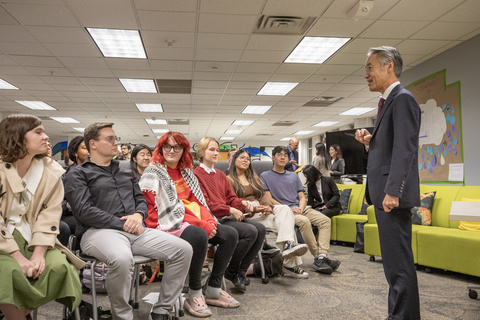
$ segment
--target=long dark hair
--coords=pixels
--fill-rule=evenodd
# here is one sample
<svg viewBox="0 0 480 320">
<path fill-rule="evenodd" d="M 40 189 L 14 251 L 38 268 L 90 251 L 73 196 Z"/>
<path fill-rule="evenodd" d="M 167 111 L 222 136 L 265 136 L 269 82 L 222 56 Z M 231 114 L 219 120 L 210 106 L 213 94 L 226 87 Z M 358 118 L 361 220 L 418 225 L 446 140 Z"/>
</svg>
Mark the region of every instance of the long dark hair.
<svg viewBox="0 0 480 320">
<path fill-rule="evenodd" d="M 33 115 L 25 114 L 12 114 L 3 119 L 0 123 L 0 130 L 1 134 L 0 139 L 0 158 L 5 162 L 13 162 L 25 158 L 28 154 L 26 146 L 25 136 L 27 132 L 32 130 L 42 124 L 41 119 Z M 47 155 L 47 153 L 35 155 L 35 158 L 40 159 Z"/>
<path fill-rule="evenodd" d="M 330 147 L 334 149 L 336 153 L 335 160 L 339 160 L 338 159 L 342 158 L 342 154 L 340 146 L 337 144 L 332 144 Z"/>
<path fill-rule="evenodd" d="M 324 167 L 328 170 L 330 170 L 330 163 L 331 159 L 329 154 L 325 146 L 322 142 L 318 142 L 315 146 L 317 156 L 318 156 L 324 159 Z"/>
<path fill-rule="evenodd" d="M 138 154 L 141 150 L 146 149 L 150 152 L 150 155 L 152 155 L 152 153 L 150 149 L 147 145 L 143 144 L 137 144 L 133 149 L 131 153 L 130 162 L 130 168 L 133 172 L 138 181 L 139 181 L 141 176 L 139 172 L 138 171 L 137 164 L 134 160 L 134 158 L 136 159 Z"/>
<path fill-rule="evenodd" d="M 245 153 L 250 157 L 250 154 L 245 150 L 239 150 L 233 155 L 229 170 L 229 173 L 227 177 L 231 183 L 232 188 L 235 193 L 239 198 L 243 198 L 245 195 L 245 190 L 238 177 L 238 176 L 235 164 L 236 159 L 242 154 Z M 250 161 L 250 163 L 245 173 L 246 178 L 251 187 L 253 188 L 255 197 L 258 200 L 263 197 L 264 193 L 263 185 L 255 171 L 254 171 Z"/>
<path fill-rule="evenodd" d="M 316 183 L 322 176 L 320 172 L 315 166 L 311 165 L 306 165 L 303 170 L 303 172 L 306 178 L 307 183 L 307 187 L 310 187 L 315 186 Z"/>
</svg>

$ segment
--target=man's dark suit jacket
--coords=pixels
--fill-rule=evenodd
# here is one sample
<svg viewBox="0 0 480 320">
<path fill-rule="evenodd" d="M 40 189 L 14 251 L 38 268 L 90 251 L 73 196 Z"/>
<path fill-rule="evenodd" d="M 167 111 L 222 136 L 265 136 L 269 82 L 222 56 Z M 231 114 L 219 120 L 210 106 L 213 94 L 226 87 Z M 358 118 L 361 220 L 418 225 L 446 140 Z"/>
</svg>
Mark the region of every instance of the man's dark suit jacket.
<svg viewBox="0 0 480 320">
<path fill-rule="evenodd" d="M 340 212 L 341 210 L 341 205 L 339 202 L 340 196 L 339 191 L 335 182 L 333 178 L 329 177 L 323 177 L 322 175 L 321 180 L 322 196 L 321 199 L 318 190 L 316 186 L 308 187 L 308 198 L 307 205 L 311 206 L 314 209 L 319 210 L 321 206 L 325 204 L 327 208 Z M 320 200 L 323 199 L 323 202 Z"/>
<path fill-rule="evenodd" d="M 289 156 L 289 162 L 291 159 L 291 153 L 293 152 L 293 154 L 294 158 L 297 163 L 298 164 L 298 153 L 297 151 L 291 151 L 289 147 L 288 149 L 287 149 L 289 153 L 288 158 Z M 291 171 L 295 171 L 292 166 L 292 164 L 288 163 L 287 164 L 285 167 L 285 170 Z M 298 169 L 298 165 L 297 164 L 297 166 Z"/>
<path fill-rule="evenodd" d="M 399 208 L 407 208 L 420 205 L 420 201 L 418 165 L 418 140 L 420 127 L 421 111 L 412 94 L 400 84 L 393 89 L 385 102 L 373 131 L 369 146 L 369 150 L 367 170 L 368 177 L 367 182 L 367 202 L 383 209 L 383 201 L 386 194 L 399 197 Z"/>
</svg>

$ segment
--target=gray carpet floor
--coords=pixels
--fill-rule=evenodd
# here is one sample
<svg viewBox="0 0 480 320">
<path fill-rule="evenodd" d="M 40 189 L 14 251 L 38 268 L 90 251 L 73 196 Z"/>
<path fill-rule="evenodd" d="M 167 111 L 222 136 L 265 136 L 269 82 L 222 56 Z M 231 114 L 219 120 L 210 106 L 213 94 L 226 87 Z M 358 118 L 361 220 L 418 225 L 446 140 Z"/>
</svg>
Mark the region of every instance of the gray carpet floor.
<svg viewBox="0 0 480 320">
<path fill-rule="evenodd" d="M 329 276 L 316 273 L 310 267 L 314 259 L 308 252 L 304 257 L 304 268 L 310 275 L 309 279 L 303 280 L 284 277 L 271 278 L 269 284 L 262 284 L 260 278 L 251 278 L 251 283 L 244 294 L 235 293 L 232 283 L 227 281 L 227 289 L 242 305 L 236 309 L 226 309 L 211 307 L 213 314 L 209 319 L 235 320 L 240 319 L 270 319 L 274 320 L 291 319 L 346 319 L 385 319 L 387 315 L 387 293 L 388 287 L 384 277 L 381 259 L 377 258 L 375 262 L 369 261 L 369 256 L 353 252 L 352 246 L 340 245 L 331 245 L 329 256 L 342 262 L 338 270 Z M 472 320 L 480 319 L 480 298 L 474 301 L 468 297 L 467 284 L 480 284 L 480 278 L 436 270 L 430 274 L 421 269 L 417 271 L 420 293 L 422 319 L 441 320 L 453 319 Z M 50 319 L 61 319 L 61 304 L 52 302 L 38 309 L 38 320 Z M 134 311 L 135 319 L 149 319 L 150 305 L 140 301 L 140 308 Z M 140 297 L 158 291 L 159 282 L 140 286 Z M 109 308 L 108 297 L 104 294 L 99 294 L 98 302 L 105 310 Z M 197 319 L 186 313 L 182 319 Z M 90 294 L 85 294 L 84 299 L 90 302 Z"/>
</svg>

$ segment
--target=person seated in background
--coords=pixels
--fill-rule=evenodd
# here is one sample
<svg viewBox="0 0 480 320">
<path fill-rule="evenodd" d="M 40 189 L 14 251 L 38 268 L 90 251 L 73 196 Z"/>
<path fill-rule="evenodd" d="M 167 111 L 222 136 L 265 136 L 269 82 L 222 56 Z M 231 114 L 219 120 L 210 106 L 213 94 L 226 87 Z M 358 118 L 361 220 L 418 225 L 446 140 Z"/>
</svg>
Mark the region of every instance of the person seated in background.
<svg viewBox="0 0 480 320">
<path fill-rule="evenodd" d="M 69 171 L 66 178 L 69 182 L 65 186 L 65 195 L 78 222 L 76 234 L 80 239 L 80 246 L 83 253 L 94 257 L 107 265 L 106 287 L 114 319 L 133 320 L 132 306 L 128 302 L 130 293 L 131 275 L 130 270 L 134 263 L 133 255 L 139 255 L 166 262 L 158 300 L 153 306 L 150 315 L 153 320 L 168 319 L 181 292 L 189 267 L 192 255 L 192 248 L 188 242 L 162 231 L 143 227 L 143 221 L 147 216 L 147 203 L 131 170 L 120 168 L 118 160 L 112 160 L 118 149 L 118 138 L 112 128 L 113 123 L 93 123 L 84 130 L 84 140 L 90 155 L 85 162 Z"/>
<path fill-rule="evenodd" d="M 339 145 L 338 144 L 334 144 L 329 147 L 329 152 L 331 159 L 331 163 L 330 174 L 334 179 L 335 183 L 342 183 L 341 178 L 341 176 L 345 174 L 345 162 L 342 156 L 342 153 Z"/>
<path fill-rule="evenodd" d="M 319 211 L 330 218 L 340 214 L 341 210 L 341 205 L 339 202 L 340 195 L 336 184 L 332 177 L 323 177 L 317 168 L 311 165 L 307 165 L 303 170 L 303 173 L 306 179 L 308 196 L 307 205 L 316 210 Z"/>
<path fill-rule="evenodd" d="M 197 154 L 201 164 L 194 171 L 199 182 L 209 208 L 213 215 L 217 217 L 219 222 L 225 225 L 231 226 L 237 230 L 239 237 L 238 243 L 225 273 L 225 278 L 231 281 L 239 291 L 246 292 L 246 287 L 250 282 L 246 275 L 246 271 L 261 248 L 265 239 L 266 229 L 262 224 L 251 220 L 244 220 L 244 212 L 250 213 L 254 211 L 251 202 L 237 197 L 233 191 L 225 174 L 219 170 L 214 170 L 214 164 L 218 161 L 219 149 L 219 143 L 215 138 L 205 137 L 198 143 L 197 150 Z"/>
<path fill-rule="evenodd" d="M 277 234 L 276 245 L 282 250 L 282 256 L 285 260 L 290 259 L 304 255 L 309 250 L 305 244 L 295 244 L 295 220 L 291 209 L 285 205 L 274 205 L 272 201 L 265 195 L 262 182 L 252 167 L 250 154 L 245 150 L 239 150 L 233 155 L 227 178 L 231 184 L 233 190 L 238 197 L 251 201 L 254 208 L 254 212 L 246 217 L 249 219 L 260 222 L 269 230 L 271 230 Z"/>
<path fill-rule="evenodd" d="M 238 149 L 237 148 L 233 148 L 229 150 L 227 154 L 227 159 L 230 164 L 231 164 L 233 156 Z"/>
<path fill-rule="evenodd" d="M 136 177 L 137 181 L 139 181 L 145 169 L 149 165 L 152 153 L 149 147 L 144 144 L 138 144 L 133 148 L 130 159 L 130 168 Z"/>
<path fill-rule="evenodd" d="M 272 150 L 273 169 L 262 173 L 259 177 L 263 183 L 267 196 L 272 198 L 273 204 L 284 204 L 290 207 L 293 212 L 295 219 L 295 223 L 299 228 L 303 238 L 307 245 L 310 252 L 314 257 L 313 269 L 321 273 L 330 274 L 339 267 L 341 261 L 331 260 L 326 256 L 330 246 L 331 224 L 330 218 L 311 208 L 306 208 L 306 201 L 303 186 L 297 174 L 283 169 L 288 161 L 288 151 L 286 147 L 282 146 L 277 146 Z M 308 278 L 308 274 L 297 266 L 287 264 L 285 267 L 285 275 L 297 278 Z M 318 239 L 315 239 L 312 229 L 312 224 L 318 227 Z"/>
<path fill-rule="evenodd" d="M 190 243 L 193 248 L 193 254 L 189 271 L 189 288 L 188 297 L 185 301 L 185 307 L 190 314 L 196 317 L 209 317 L 212 313 L 206 304 L 229 308 L 239 307 L 240 303 L 220 288 L 226 267 L 235 249 L 238 239 L 238 233 L 234 228 L 218 224 L 210 212 L 196 177 L 191 169 L 193 157 L 190 151 L 190 144 L 183 134 L 170 131 L 161 136 L 154 151 L 151 164 L 145 169 L 139 184 L 147 201 L 149 214 L 145 222 L 148 227 L 165 231 L 181 238 Z M 201 273 L 209 242 L 217 247 L 214 259 L 213 268 L 205 292 L 206 300 L 202 293 Z"/>
<path fill-rule="evenodd" d="M 315 149 L 316 155 L 313 161 L 313 166 L 318 169 L 323 177 L 329 177 L 331 176 L 330 171 L 331 161 L 330 156 L 325 147 L 324 143 L 320 142 L 319 142 L 315 145 Z"/>
<path fill-rule="evenodd" d="M 47 143 L 48 139 L 41 121 L 37 116 L 23 114 L 14 114 L 6 117 L 0 123 L 0 216 L 0 281 L 1 285 L 0 296 L 0 310 L 6 318 L 12 320 L 30 318 L 31 311 L 55 299 L 72 310 L 78 307 L 82 299 L 81 285 L 76 268 L 81 269 L 85 264 L 56 240 L 61 214 L 61 204 L 63 197 L 63 187 L 61 179 L 64 169 L 55 161 L 47 156 L 48 148 Z M 71 261 L 74 265 L 70 264 L 67 259 Z"/>
<path fill-rule="evenodd" d="M 89 153 L 85 144 L 83 136 L 77 136 L 72 138 L 68 144 L 67 150 L 67 154 L 68 158 L 72 161 L 71 165 L 67 167 L 66 172 L 62 178 L 64 185 L 69 183 L 65 178 L 67 173 L 73 168 L 78 165 L 82 164 L 88 157 Z M 65 199 L 62 203 L 62 221 L 66 223 L 69 227 L 70 234 L 75 234 L 75 230 L 78 223 L 73 215 L 70 205 Z M 63 237 L 63 233 L 61 229 L 60 233 Z"/>
<path fill-rule="evenodd" d="M 122 155 L 121 156 L 118 160 L 130 160 L 131 154 L 131 149 L 132 149 L 130 144 L 128 143 L 122 143 L 121 146 L 120 150 Z"/>
</svg>

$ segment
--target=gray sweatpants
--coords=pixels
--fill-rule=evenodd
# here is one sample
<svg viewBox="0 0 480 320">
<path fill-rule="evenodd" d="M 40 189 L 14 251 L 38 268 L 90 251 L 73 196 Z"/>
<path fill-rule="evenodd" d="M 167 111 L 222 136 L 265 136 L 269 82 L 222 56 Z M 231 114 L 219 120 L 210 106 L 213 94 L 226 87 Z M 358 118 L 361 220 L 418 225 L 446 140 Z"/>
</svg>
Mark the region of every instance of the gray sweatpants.
<svg viewBox="0 0 480 320">
<path fill-rule="evenodd" d="M 175 302 L 182 290 L 190 265 L 192 253 L 192 249 L 189 243 L 180 238 L 159 230 L 145 228 L 144 232 L 138 236 L 120 230 L 91 228 L 82 235 L 81 246 L 82 252 L 92 256 L 109 265 L 106 280 L 106 286 L 114 319 L 133 320 L 133 313 L 132 308 L 128 303 L 130 291 L 131 279 L 130 269 L 133 265 L 133 255 L 140 255 L 167 262 L 160 288 L 159 301 L 153 305 L 153 312 L 161 314 L 171 313 Z"/>
</svg>

